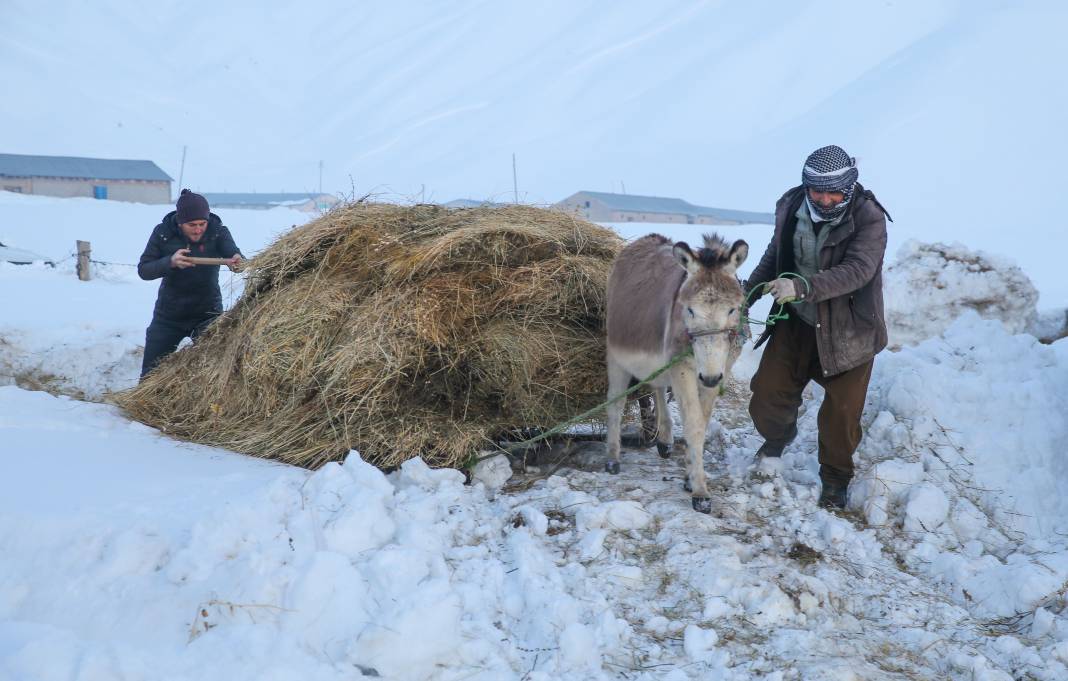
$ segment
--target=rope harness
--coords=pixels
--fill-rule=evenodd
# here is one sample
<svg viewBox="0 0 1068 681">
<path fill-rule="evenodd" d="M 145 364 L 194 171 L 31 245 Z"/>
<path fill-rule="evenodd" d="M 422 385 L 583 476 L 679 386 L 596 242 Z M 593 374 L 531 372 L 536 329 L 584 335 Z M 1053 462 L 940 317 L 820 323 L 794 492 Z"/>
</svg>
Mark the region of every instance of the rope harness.
<svg viewBox="0 0 1068 681">
<path fill-rule="evenodd" d="M 610 398 L 590 409 L 536 436 L 523 441 L 503 446 L 493 443 L 498 450 L 481 456 L 472 455 L 462 468 L 470 469 L 482 461 L 496 456 L 500 453 L 511 455 L 514 451 L 526 448 L 535 443 L 566 431 L 570 427 L 586 420 L 591 416 L 608 406 L 632 394 L 642 387 L 647 385 L 668 370 L 694 354 L 692 342 L 695 338 L 718 334 L 726 333 L 732 342 L 737 342 L 738 336 L 749 337 L 747 324 L 754 323 L 770 327 L 790 317 L 785 308 L 790 301 L 785 300 L 779 304 L 778 310 L 773 310 L 765 321 L 754 319 L 745 314 L 740 315 L 739 326 L 716 329 L 706 329 L 687 333 L 691 343 L 662 366 L 641 381 L 629 387 L 623 392 Z M 780 278 L 797 278 L 805 284 L 806 298 L 811 291 L 810 283 L 801 275 L 791 272 L 781 273 Z M 750 289 L 743 302 L 743 311 L 748 312 L 753 294 L 768 286 L 764 284 Z"/>
</svg>

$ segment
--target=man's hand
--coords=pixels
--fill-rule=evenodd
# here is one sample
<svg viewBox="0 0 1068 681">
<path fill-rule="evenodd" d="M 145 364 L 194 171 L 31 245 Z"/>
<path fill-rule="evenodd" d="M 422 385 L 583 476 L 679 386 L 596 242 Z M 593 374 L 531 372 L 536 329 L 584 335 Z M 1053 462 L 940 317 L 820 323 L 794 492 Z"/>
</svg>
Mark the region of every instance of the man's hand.
<svg viewBox="0 0 1068 681">
<path fill-rule="evenodd" d="M 183 269 L 195 266 L 195 263 L 190 261 L 188 255 L 191 251 L 188 249 L 180 249 L 173 254 L 170 260 L 171 267 L 174 268 Z"/>
<path fill-rule="evenodd" d="M 227 266 L 231 271 L 236 272 L 241 269 L 241 264 L 243 260 L 240 254 L 238 253 L 232 256 L 228 261 Z"/>
<path fill-rule="evenodd" d="M 779 278 L 765 285 L 765 292 L 772 294 L 777 304 L 783 304 L 795 301 L 798 297 L 797 291 L 794 281 L 786 278 Z"/>
</svg>

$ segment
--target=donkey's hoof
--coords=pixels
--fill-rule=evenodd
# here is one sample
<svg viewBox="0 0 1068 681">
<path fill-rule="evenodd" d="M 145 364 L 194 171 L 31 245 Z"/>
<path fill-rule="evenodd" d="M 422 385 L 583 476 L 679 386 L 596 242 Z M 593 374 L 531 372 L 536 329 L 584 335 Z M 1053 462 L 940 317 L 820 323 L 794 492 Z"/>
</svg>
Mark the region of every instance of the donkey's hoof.
<svg viewBox="0 0 1068 681">
<path fill-rule="evenodd" d="M 658 441 L 656 444 L 658 453 L 661 458 L 670 458 L 672 445 L 664 443 Z"/>
<path fill-rule="evenodd" d="M 605 463 L 605 470 L 609 473 L 615 475 L 620 472 L 620 462 L 612 460 Z"/>
<path fill-rule="evenodd" d="M 711 514 L 711 497 L 694 497 L 692 497 L 692 506 L 695 511 L 706 514 Z"/>
<path fill-rule="evenodd" d="M 692 487 L 688 475 L 684 476 L 683 483 L 683 487 L 684 491 L 688 492 L 692 492 Z"/>
</svg>

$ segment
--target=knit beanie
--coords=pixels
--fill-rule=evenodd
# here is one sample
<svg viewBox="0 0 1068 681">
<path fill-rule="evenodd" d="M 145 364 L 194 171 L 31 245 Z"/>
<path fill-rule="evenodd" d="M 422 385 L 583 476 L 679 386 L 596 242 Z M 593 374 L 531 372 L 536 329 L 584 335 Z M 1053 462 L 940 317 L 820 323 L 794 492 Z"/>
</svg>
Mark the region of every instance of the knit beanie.
<svg viewBox="0 0 1068 681">
<path fill-rule="evenodd" d="M 842 202 L 827 211 L 817 205 L 808 200 L 810 210 L 814 212 L 814 217 L 823 220 L 834 220 L 844 213 L 852 198 L 859 173 L 856 167 L 856 160 L 848 155 L 843 149 L 835 145 L 830 145 L 818 149 L 808 156 L 803 167 L 802 182 L 806 189 L 830 192 L 842 192 L 845 196 Z"/>
<path fill-rule="evenodd" d="M 196 220 L 208 220 L 210 213 L 209 205 L 206 199 L 200 194 L 194 193 L 187 189 L 182 189 L 176 204 L 176 219 L 179 225 Z"/>
</svg>

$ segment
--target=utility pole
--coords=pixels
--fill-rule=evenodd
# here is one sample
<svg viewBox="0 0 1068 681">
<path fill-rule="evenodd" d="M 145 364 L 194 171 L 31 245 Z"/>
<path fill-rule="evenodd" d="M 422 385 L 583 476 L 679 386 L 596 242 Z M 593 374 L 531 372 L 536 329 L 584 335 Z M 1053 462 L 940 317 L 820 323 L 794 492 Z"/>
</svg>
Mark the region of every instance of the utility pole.
<svg viewBox="0 0 1068 681">
<path fill-rule="evenodd" d="M 322 194 L 322 182 L 323 166 L 323 162 L 321 159 L 319 162 L 319 194 Z"/>
<path fill-rule="evenodd" d="M 514 199 L 514 203 L 519 204 L 518 198 L 517 177 L 516 155 L 513 151 L 512 157 L 513 163 L 513 177 Z"/>
<path fill-rule="evenodd" d="M 624 194 L 625 196 L 626 192 L 625 185 L 621 179 L 621 184 L 622 194 Z"/>
<path fill-rule="evenodd" d="M 187 147 L 183 145 L 182 157 L 180 167 L 180 171 L 177 190 L 180 195 L 182 185 L 184 174 L 184 166 L 185 164 Z"/>
</svg>

